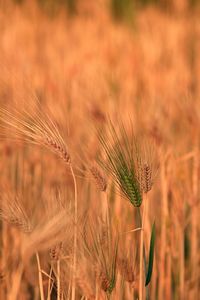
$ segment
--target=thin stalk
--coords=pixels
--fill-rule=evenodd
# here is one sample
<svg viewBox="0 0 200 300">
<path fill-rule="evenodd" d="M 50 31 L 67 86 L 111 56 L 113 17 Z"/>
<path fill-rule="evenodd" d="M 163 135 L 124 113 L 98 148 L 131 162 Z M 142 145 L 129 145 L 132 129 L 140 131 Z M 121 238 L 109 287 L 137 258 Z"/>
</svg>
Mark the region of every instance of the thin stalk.
<svg viewBox="0 0 200 300">
<path fill-rule="evenodd" d="M 138 227 L 139 226 L 141 227 L 139 227 L 132 231 L 134 232 L 141 231 L 142 229 L 142 224 L 141 226 L 142 220 L 142 218 L 141 213 L 139 207 L 137 210 L 137 223 L 139 223 Z M 143 245 L 143 259 L 145 274 L 147 273 L 147 262 L 146 257 L 145 242 Z M 146 300 L 150 299 L 149 298 L 149 286 L 147 286 L 146 289 Z M 146 198 L 146 203 L 147 201 L 147 196 Z M 147 214 L 147 211 L 144 213 Z"/>
<path fill-rule="evenodd" d="M 39 285 L 40 294 L 41 300 L 44 300 L 45 299 L 44 296 L 43 282 L 41 269 L 40 260 L 38 252 L 36 252 L 36 258 L 38 267 L 38 271 Z"/>
<path fill-rule="evenodd" d="M 47 300 L 50 300 L 51 294 L 51 289 L 52 291 L 51 284 L 51 279 L 52 281 L 51 277 L 53 269 L 52 268 L 52 264 L 51 266 L 49 275 L 48 284 L 48 291 Z"/>
<path fill-rule="evenodd" d="M 182 300 L 186 299 L 185 298 L 185 293 L 184 289 L 185 283 L 185 257 L 184 240 L 184 231 L 183 229 L 181 230 L 180 228 L 180 296 Z"/>
<path fill-rule="evenodd" d="M 145 198 L 146 204 L 146 209 L 145 216 L 146 214 L 145 223 L 145 227 L 144 229 L 147 237 L 150 237 L 151 235 L 151 229 L 149 215 L 149 205 L 150 203 L 147 198 L 148 198 L 146 193 L 146 200 Z M 145 243 L 144 241 L 143 250 L 143 254 L 144 266 L 145 274 L 147 274 L 147 267 L 148 269 L 147 263 L 145 249 L 149 248 L 148 247 L 146 242 L 146 246 L 145 247 Z M 145 289 L 146 293 L 146 298 L 144 299 L 149 300 L 150 298 L 150 294 L 149 287 L 148 285 Z"/>
<path fill-rule="evenodd" d="M 166 163 L 167 155 L 161 165 L 161 183 L 162 195 L 161 216 L 161 221 L 162 219 L 161 226 L 161 246 L 160 250 L 159 271 L 159 278 L 158 295 L 158 299 L 163 299 L 164 291 L 165 289 L 166 271 L 165 265 L 166 261 L 166 253 L 167 243 L 166 239 L 167 231 L 167 221 L 169 213 L 168 210 L 168 184 L 166 170 Z"/>
<path fill-rule="evenodd" d="M 166 288 L 165 295 L 165 299 L 172 299 L 171 289 L 172 283 L 171 279 L 172 277 L 172 259 L 170 251 L 169 250 L 166 256 L 166 277 L 165 284 Z M 183 300 L 183 298 L 179 298 L 182 300 Z"/>
<path fill-rule="evenodd" d="M 73 262 L 73 271 L 72 288 L 72 300 L 75 300 L 76 296 L 76 275 L 77 257 L 77 229 L 78 211 L 77 194 L 77 184 L 75 176 L 72 165 L 70 163 L 70 170 L 73 178 L 74 186 L 74 245 Z"/>
<path fill-rule="evenodd" d="M 141 231 L 140 240 L 140 269 L 139 286 L 139 300 L 142 300 L 143 298 L 143 274 L 144 270 L 143 265 L 143 256 L 144 250 L 143 246 L 144 244 L 144 229 L 145 221 L 146 209 L 146 205 L 147 199 L 145 195 L 143 202 L 144 203 L 142 217 Z"/>
<path fill-rule="evenodd" d="M 108 293 L 105 295 L 107 296 L 107 300 L 111 300 L 111 295 L 112 294 Z"/>
<path fill-rule="evenodd" d="M 98 280 L 98 276 L 96 276 L 95 285 L 95 300 L 98 300 L 99 298 L 99 289 Z"/>
<path fill-rule="evenodd" d="M 71 290 L 71 283 L 69 283 L 68 287 L 67 296 L 67 300 L 70 300 Z"/>
<path fill-rule="evenodd" d="M 191 253 L 192 263 L 191 261 L 192 269 L 192 277 L 194 281 L 195 281 L 198 276 L 198 225 L 198 210 L 195 206 L 197 202 L 199 190 L 198 185 L 200 184 L 198 183 L 199 177 L 199 149 L 198 137 L 196 137 L 195 144 L 194 154 L 193 163 L 192 185 L 194 202 L 192 209 L 191 220 Z M 197 298 L 197 292 L 198 294 L 197 288 L 197 284 L 196 284 L 193 289 L 192 294 L 193 299 Z"/>
<path fill-rule="evenodd" d="M 57 300 L 60 300 L 61 291 L 60 282 L 60 260 L 57 260 Z"/>
</svg>

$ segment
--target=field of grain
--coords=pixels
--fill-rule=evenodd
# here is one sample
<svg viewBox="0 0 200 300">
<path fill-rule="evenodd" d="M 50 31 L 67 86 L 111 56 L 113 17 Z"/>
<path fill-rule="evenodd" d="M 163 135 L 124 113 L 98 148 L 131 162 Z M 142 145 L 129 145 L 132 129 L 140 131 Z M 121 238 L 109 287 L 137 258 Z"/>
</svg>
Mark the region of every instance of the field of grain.
<svg viewBox="0 0 200 300">
<path fill-rule="evenodd" d="M 66 1 L 0 1 L 0 300 L 77 300 L 107 300 L 149 300 L 199 300 L 200 278 L 200 210 L 199 206 L 200 158 L 200 10 L 198 2 L 186 0 L 141 1 L 141 6 L 127 0 L 123 6 L 118 0 L 90 0 Z"/>
</svg>

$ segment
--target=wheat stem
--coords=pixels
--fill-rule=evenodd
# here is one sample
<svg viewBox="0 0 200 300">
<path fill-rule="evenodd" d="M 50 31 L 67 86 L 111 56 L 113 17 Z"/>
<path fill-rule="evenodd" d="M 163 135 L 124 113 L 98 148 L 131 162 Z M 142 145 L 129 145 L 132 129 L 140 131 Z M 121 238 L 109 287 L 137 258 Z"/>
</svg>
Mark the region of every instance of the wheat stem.
<svg viewBox="0 0 200 300">
<path fill-rule="evenodd" d="M 44 296 L 43 283 L 41 269 L 40 260 L 38 252 L 36 252 L 36 258 L 38 267 L 38 271 L 39 285 L 40 294 L 41 300 L 44 300 Z"/>
<path fill-rule="evenodd" d="M 51 279 L 53 269 L 52 266 L 52 264 L 50 270 L 50 271 L 48 279 L 48 291 L 47 300 L 50 300 L 52 287 L 51 286 L 52 277 Z"/>
<path fill-rule="evenodd" d="M 186 299 L 185 298 L 184 288 L 185 278 L 185 251 L 184 246 L 185 248 L 184 241 L 184 230 L 181 228 L 179 228 L 179 230 L 180 238 L 179 236 L 180 242 L 179 240 L 180 246 L 180 295 L 182 300 Z"/>
<path fill-rule="evenodd" d="M 76 282 L 75 284 L 76 278 L 76 274 L 77 256 L 77 227 L 78 211 L 77 194 L 77 184 L 73 168 L 71 164 L 70 165 L 70 170 L 73 178 L 74 186 L 74 245 L 73 262 L 73 272 L 72 289 L 72 300 L 75 300 L 76 294 Z"/>
<path fill-rule="evenodd" d="M 57 260 L 57 300 L 60 300 L 60 294 L 61 296 L 60 287 L 60 260 Z"/>
<path fill-rule="evenodd" d="M 98 276 L 96 276 L 95 283 L 95 300 L 98 300 L 99 298 L 99 283 L 98 285 L 99 280 Z"/>
<path fill-rule="evenodd" d="M 143 194 L 146 196 L 144 196 L 145 198 L 143 202 L 144 203 L 143 206 L 142 221 L 141 228 L 140 245 L 140 264 L 139 271 L 140 269 L 139 286 L 139 300 L 142 300 L 143 298 L 143 254 L 144 236 L 144 228 L 145 222 L 146 208 L 147 198 L 147 194 Z"/>
<path fill-rule="evenodd" d="M 162 195 L 161 216 L 162 220 L 161 225 L 161 245 L 160 252 L 159 273 L 159 278 L 158 295 L 158 299 L 163 299 L 163 295 L 165 282 L 166 274 L 165 262 L 167 243 L 166 239 L 167 229 L 167 219 L 169 214 L 168 209 L 168 185 L 166 167 L 166 161 L 167 155 L 165 159 L 162 163 L 161 166 L 161 181 Z"/>
<path fill-rule="evenodd" d="M 196 277 L 197 279 L 198 267 L 197 269 L 198 261 L 198 254 L 197 256 L 198 250 L 198 211 L 195 206 L 192 207 L 191 220 L 191 247 L 192 267 L 192 277 L 194 281 Z M 193 161 L 192 188 L 193 192 L 194 204 L 197 202 L 198 198 L 198 194 L 199 190 L 198 186 L 199 174 L 199 151 L 198 146 L 199 148 L 198 141 L 198 137 L 196 137 Z M 192 295 L 192 296 L 194 300 L 197 296 L 197 290 L 196 285 L 193 290 Z"/>
</svg>

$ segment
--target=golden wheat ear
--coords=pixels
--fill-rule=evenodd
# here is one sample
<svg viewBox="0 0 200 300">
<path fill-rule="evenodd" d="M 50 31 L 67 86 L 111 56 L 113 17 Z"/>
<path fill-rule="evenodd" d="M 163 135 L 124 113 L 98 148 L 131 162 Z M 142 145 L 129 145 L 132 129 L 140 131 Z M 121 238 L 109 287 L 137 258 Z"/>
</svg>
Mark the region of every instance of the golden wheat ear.
<svg viewBox="0 0 200 300">
<path fill-rule="evenodd" d="M 136 147 L 135 155 L 136 177 L 141 191 L 146 194 L 147 193 L 152 189 L 154 183 L 157 176 L 158 170 L 159 168 L 157 155 L 156 151 L 156 147 L 152 140 L 148 139 L 150 140 L 140 140 L 140 141 Z"/>
<path fill-rule="evenodd" d="M 7 137 L 16 140 L 20 140 L 25 142 L 39 145 L 44 147 L 53 152 L 60 158 L 67 163 L 70 163 L 70 158 L 68 150 L 63 138 L 60 133 L 60 132 L 52 117 L 49 116 L 42 108 L 38 103 L 28 109 L 23 109 L 21 112 L 19 109 L 13 108 L 10 110 L 4 108 L 0 108 L 0 128 L 1 130 L 0 135 L 2 138 L 6 136 Z"/>
<path fill-rule="evenodd" d="M 96 165 L 92 165 L 90 168 L 90 171 L 92 175 L 97 187 L 100 191 L 105 192 L 107 188 L 107 181 L 105 177 L 100 168 Z"/>
<path fill-rule="evenodd" d="M 19 196 L 14 196 L 10 194 L 5 194 L 1 197 L 0 210 L 0 218 L 6 222 L 11 225 L 13 225 L 18 228 L 25 233 L 29 233 L 33 231 L 33 227 L 29 218 L 23 206 Z"/>
</svg>

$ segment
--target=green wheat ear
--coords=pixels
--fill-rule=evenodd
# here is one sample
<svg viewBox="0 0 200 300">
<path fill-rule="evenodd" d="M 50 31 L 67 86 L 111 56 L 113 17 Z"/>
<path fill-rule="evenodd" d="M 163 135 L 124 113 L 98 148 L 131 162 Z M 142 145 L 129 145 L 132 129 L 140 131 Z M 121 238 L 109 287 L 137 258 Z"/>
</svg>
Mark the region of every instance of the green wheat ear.
<svg viewBox="0 0 200 300">
<path fill-rule="evenodd" d="M 99 161 L 101 165 L 109 174 L 113 179 L 113 180 L 119 188 L 120 192 L 136 207 L 140 206 L 142 202 L 142 192 L 140 184 L 138 180 L 137 160 L 138 158 L 138 150 L 136 138 L 134 137 L 133 132 L 130 137 L 127 131 L 122 123 L 119 124 L 119 131 L 116 130 L 112 122 L 109 120 L 108 127 L 108 131 L 106 135 L 105 135 L 98 131 L 99 140 L 102 146 L 106 159 L 107 160 L 101 159 Z"/>
</svg>

